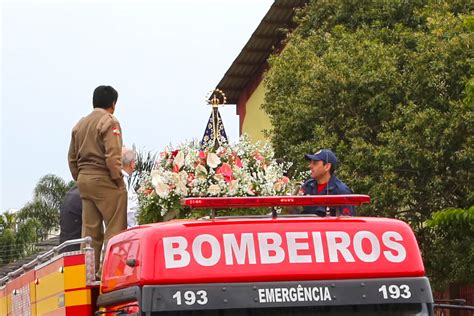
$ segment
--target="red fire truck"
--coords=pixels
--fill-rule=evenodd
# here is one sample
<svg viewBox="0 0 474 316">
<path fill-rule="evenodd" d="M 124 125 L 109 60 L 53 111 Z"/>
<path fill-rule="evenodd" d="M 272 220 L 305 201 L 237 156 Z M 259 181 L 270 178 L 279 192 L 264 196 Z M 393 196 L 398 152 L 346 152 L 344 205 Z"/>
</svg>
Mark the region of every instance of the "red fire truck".
<svg viewBox="0 0 474 316">
<path fill-rule="evenodd" d="M 337 196 L 304 196 L 225 198 L 189 198 L 182 201 L 184 206 L 212 210 L 212 216 L 194 220 L 178 220 L 135 227 L 113 237 L 108 243 L 104 258 L 101 284 L 94 282 L 93 253 L 87 245 L 82 252 L 72 252 L 53 256 L 62 246 L 0 280 L 0 315 L 433 315 L 433 298 L 414 233 L 406 223 L 394 219 L 358 217 L 321 217 L 310 215 L 280 215 L 278 209 L 312 205 L 335 206 L 368 204 L 370 197 L 362 195 L 341 195 Z M 269 207 L 269 215 L 229 217 L 214 216 L 217 210 L 229 208 L 258 208 Z"/>
</svg>

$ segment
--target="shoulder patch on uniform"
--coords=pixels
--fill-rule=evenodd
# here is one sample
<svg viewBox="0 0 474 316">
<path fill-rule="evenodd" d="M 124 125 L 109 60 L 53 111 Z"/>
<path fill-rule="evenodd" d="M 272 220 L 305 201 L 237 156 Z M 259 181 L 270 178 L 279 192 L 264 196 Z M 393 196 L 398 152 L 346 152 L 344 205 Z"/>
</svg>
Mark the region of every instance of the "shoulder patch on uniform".
<svg viewBox="0 0 474 316">
<path fill-rule="evenodd" d="M 112 129 L 113 134 L 119 136 L 121 134 L 120 131 L 119 127 L 118 126 L 114 126 Z"/>
</svg>

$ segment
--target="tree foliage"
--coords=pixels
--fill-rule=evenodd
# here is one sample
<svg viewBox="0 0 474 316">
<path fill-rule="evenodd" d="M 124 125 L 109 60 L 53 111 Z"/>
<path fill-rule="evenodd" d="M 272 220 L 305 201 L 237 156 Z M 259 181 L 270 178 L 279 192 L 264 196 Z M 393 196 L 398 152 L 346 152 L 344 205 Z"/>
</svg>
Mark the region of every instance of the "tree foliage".
<svg viewBox="0 0 474 316">
<path fill-rule="evenodd" d="M 425 263 L 430 272 L 431 281 L 434 286 L 438 288 L 445 288 L 448 283 L 474 283 L 474 206 L 467 209 L 449 209 L 433 213 L 432 218 L 426 223 L 429 230 L 428 234 L 430 242 L 426 244 L 425 249 L 429 254 Z"/>
<path fill-rule="evenodd" d="M 46 205 L 52 208 L 59 210 L 65 195 L 74 184 L 73 180 L 67 184 L 62 178 L 52 174 L 48 174 L 40 178 L 34 189 L 34 201 L 40 201 Z"/>
<path fill-rule="evenodd" d="M 371 205 L 359 211 L 359 215 L 376 215 L 400 218 L 410 223 L 418 235 L 426 258 L 435 270 L 434 260 L 440 258 L 429 253 L 432 231 L 423 226 L 433 212 L 453 207 L 467 209 L 473 205 L 474 135 L 473 20 L 473 2 L 468 0 L 450 1 L 417 0 L 413 1 L 341 1 L 312 1 L 297 14 L 297 30 L 288 36 L 285 48 L 281 53 L 270 58 L 270 67 L 265 80 L 267 90 L 263 107 L 270 117 L 273 128 L 269 133 L 276 150 L 276 155 L 293 162 L 297 170 L 308 169 L 304 154 L 322 148 L 331 148 L 337 153 L 340 163 L 337 173 L 357 193 L 369 194 L 374 201 Z M 450 244 L 442 249 L 449 254 Z"/>
<path fill-rule="evenodd" d="M 34 219 L 29 219 L 25 221 L 17 221 L 17 216 L 13 213 L 6 212 L 0 216 L 0 265 L 7 264 L 17 259 L 31 254 L 34 250 L 35 241 L 38 241 L 38 235 L 37 233 L 40 227 L 39 222 Z"/>
<path fill-rule="evenodd" d="M 20 210 L 17 216 L 18 220 L 26 222 L 29 219 L 35 219 L 41 224 L 38 232 L 40 239 L 46 239 L 51 231 L 59 227 L 59 216 L 61 204 L 68 190 L 73 187 L 73 182 L 66 183 L 62 178 L 52 174 L 49 174 L 41 177 L 34 189 L 34 194 L 33 199 L 22 208 Z"/>
<path fill-rule="evenodd" d="M 50 233 L 54 230 L 58 229 L 60 207 L 66 193 L 72 187 L 73 182 L 66 183 L 62 178 L 51 174 L 42 177 L 38 182 L 34 190 L 33 199 L 29 202 L 16 213 L 5 213 L 0 216 L 0 264 L 6 264 L 35 252 L 35 245 L 38 241 L 47 239 Z"/>
<path fill-rule="evenodd" d="M 269 115 L 274 129 L 270 133 L 277 155 L 292 161 L 299 171 L 307 168 L 303 155 L 321 148 L 331 148 L 337 153 L 341 163 L 337 174 L 357 192 L 370 194 L 375 200 L 365 212 L 366 216 L 376 214 L 405 218 L 415 225 L 423 223 L 433 211 L 451 207 L 466 207 L 472 204 L 472 176 L 474 149 L 473 129 L 474 125 L 473 104 L 466 98 L 466 83 L 472 76 L 473 38 L 465 22 L 473 8 L 470 1 L 445 2 L 437 1 L 312 1 L 298 16 L 299 27 L 288 37 L 287 44 L 282 53 L 270 59 L 271 67 L 266 76 L 267 93 L 263 108 Z"/>
</svg>

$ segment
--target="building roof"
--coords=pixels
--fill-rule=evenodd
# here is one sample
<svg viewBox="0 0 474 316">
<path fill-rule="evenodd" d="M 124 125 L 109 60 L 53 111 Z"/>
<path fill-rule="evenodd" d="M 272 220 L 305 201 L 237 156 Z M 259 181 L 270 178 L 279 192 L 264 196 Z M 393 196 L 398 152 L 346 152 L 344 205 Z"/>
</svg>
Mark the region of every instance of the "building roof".
<svg viewBox="0 0 474 316">
<path fill-rule="evenodd" d="M 256 76 L 271 54 L 280 47 L 282 42 L 286 35 L 283 29 L 291 29 L 293 25 L 293 17 L 295 13 L 295 9 L 302 6 L 308 2 L 307 0 L 275 0 L 270 8 L 242 50 L 218 84 L 216 88 L 225 92 L 228 104 L 237 104 L 239 99 L 240 95 L 252 79 Z"/>
</svg>

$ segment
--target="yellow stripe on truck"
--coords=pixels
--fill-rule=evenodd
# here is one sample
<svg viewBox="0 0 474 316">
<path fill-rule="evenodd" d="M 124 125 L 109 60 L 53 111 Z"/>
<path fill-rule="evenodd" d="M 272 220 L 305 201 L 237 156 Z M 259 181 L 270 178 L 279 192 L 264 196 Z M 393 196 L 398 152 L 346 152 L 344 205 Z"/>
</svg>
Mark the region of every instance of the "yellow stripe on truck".
<svg viewBox="0 0 474 316">
<path fill-rule="evenodd" d="M 0 315 L 7 315 L 7 300 L 6 291 L 6 287 L 0 287 Z"/>
<path fill-rule="evenodd" d="M 42 315 L 56 310 L 60 308 L 64 307 L 64 295 L 62 294 L 57 294 L 45 299 L 40 302 L 37 303 L 36 310 L 38 315 Z"/>
<path fill-rule="evenodd" d="M 42 277 L 37 281 L 39 282 L 36 288 L 36 301 L 39 303 L 44 299 L 49 297 L 55 294 L 64 292 L 64 274 L 59 272 L 54 272 Z"/>
<path fill-rule="evenodd" d="M 37 277 L 38 283 L 36 286 L 36 309 L 38 315 L 53 313 L 60 313 L 64 312 L 66 306 L 74 306 L 91 305 L 91 291 L 86 285 L 86 268 L 83 260 L 70 260 L 71 258 L 65 257 L 51 263 L 37 270 Z"/>
<path fill-rule="evenodd" d="M 83 263 L 82 265 L 68 266 L 65 267 L 64 274 L 64 278 L 65 282 L 64 285 L 66 290 L 73 289 L 81 288 L 85 288 L 86 286 L 86 267 Z"/>
<path fill-rule="evenodd" d="M 83 289 L 81 290 L 69 291 L 65 293 L 65 306 L 87 305 L 91 305 L 91 293 L 90 289 Z"/>
<path fill-rule="evenodd" d="M 37 315 L 36 310 L 36 286 L 34 282 L 34 281 L 29 283 L 30 296 L 31 312 L 32 313 L 31 316 L 35 316 Z"/>
</svg>

